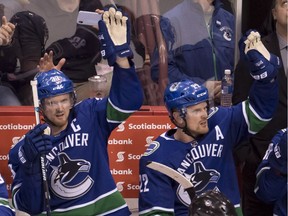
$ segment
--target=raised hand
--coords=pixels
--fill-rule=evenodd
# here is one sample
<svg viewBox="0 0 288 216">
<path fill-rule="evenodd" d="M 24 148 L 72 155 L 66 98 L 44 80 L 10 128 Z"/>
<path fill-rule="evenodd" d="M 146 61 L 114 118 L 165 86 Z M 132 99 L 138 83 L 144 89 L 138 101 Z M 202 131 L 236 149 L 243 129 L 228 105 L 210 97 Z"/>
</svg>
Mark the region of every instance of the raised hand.
<svg viewBox="0 0 288 216">
<path fill-rule="evenodd" d="M 259 33 L 254 31 L 251 31 L 247 38 L 244 42 L 246 46 L 245 47 L 245 54 L 246 54 L 251 50 L 256 50 L 260 53 L 269 61 L 270 59 L 270 54 L 266 48 L 263 44 L 261 40 L 261 37 Z"/>
<path fill-rule="evenodd" d="M 2 26 L 0 28 L 0 46 L 5 45 L 3 46 L 10 44 L 12 39 L 13 33 L 14 35 L 15 25 L 7 21 L 7 19 L 4 15 L 2 18 Z"/>
<path fill-rule="evenodd" d="M 54 65 L 53 58 L 53 53 L 51 50 L 48 55 L 48 53 L 45 53 L 43 57 L 40 59 L 39 64 L 38 66 L 37 66 L 40 72 L 45 72 L 50 70 L 53 69 L 61 70 L 61 69 L 65 63 L 65 58 L 63 58 L 59 61 L 57 65 Z"/>
<path fill-rule="evenodd" d="M 109 10 L 105 10 L 103 16 L 103 20 L 99 20 L 99 39 L 101 43 L 101 53 L 104 59 L 107 59 L 110 66 L 114 65 L 117 57 L 123 58 L 128 57 L 132 58 L 133 54 L 130 48 L 130 23 L 127 16 L 123 15 L 122 12 L 110 6 Z"/>
<path fill-rule="evenodd" d="M 242 57 L 250 62 L 251 72 L 251 76 L 256 80 L 264 82 L 269 82 L 273 81 L 277 74 L 278 70 L 277 70 L 281 65 L 280 58 L 268 52 L 266 48 L 262 43 L 260 34 L 256 31 L 249 30 L 246 34 L 246 36 L 243 36 L 239 42 L 239 48 L 241 57 Z"/>
</svg>

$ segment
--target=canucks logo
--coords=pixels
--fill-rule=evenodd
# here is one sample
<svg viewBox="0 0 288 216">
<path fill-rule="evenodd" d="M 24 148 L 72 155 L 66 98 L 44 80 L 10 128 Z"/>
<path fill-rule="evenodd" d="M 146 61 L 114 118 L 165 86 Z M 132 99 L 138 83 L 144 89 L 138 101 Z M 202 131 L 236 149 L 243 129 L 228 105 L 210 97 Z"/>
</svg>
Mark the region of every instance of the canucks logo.
<svg viewBox="0 0 288 216">
<path fill-rule="evenodd" d="M 63 199 L 74 199 L 82 196 L 88 192 L 94 183 L 93 179 L 88 175 L 91 165 L 88 161 L 81 159 L 77 159 L 73 160 L 69 158 L 67 154 L 62 152 L 58 155 L 59 163 L 59 167 L 52 166 L 53 170 L 52 170 L 50 179 L 51 183 L 51 188 L 54 194 Z"/>
<path fill-rule="evenodd" d="M 187 176 L 190 180 L 194 186 L 196 193 L 199 193 L 206 188 L 206 186 L 210 183 L 217 183 L 220 177 L 220 173 L 216 170 L 212 169 L 206 169 L 202 163 L 203 162 L 198 161 L 193 164 L 194 166 L 194 172 L 191 176 Z M 191 201 L 188 194 L 180 184 L 177 190 L 177 195 L 179 199 L 184 205 L 189 206 L 191 202 Z"/>
</svg>

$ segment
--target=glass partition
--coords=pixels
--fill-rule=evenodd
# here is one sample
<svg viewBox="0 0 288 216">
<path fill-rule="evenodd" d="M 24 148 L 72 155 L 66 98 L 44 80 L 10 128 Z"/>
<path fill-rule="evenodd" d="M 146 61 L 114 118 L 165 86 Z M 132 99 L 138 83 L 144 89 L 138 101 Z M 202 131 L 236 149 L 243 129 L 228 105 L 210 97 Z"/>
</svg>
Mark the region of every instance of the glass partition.
<svg viewBox="0 0 288 216">
<path fill-rule="evenodd" d="M 185 79 L 190 79 L 201 85 L 205 85 L 209 91 L 212 105 L 218 105 L 219 101 L 217 93 L 220 81 L 226 68 L 233 70 L 237 56 L 237 51 L 235 47 L 235 42 L 239 36 L 239 26 L 235 25 L 238 17 L 237 10 L 241 1 L 223 0 L 100 0 L 0 0 L 0 14 L 6 16 L 9 20 L 16 13 L 20 11 L 31 11 L 43 17 L 46 22 L 49 36 L 45 42 L 45 49 L 49 48 L 55 42 L 66 38 L 74 46 L 80 46 L 84 43 L 90 43 L 90 40 L 82 41 L 81 34 L 78 38 L 76 33 L 79 26 L 76 22 L 79 10 L 95 11 L 96 8 L 102 8 L 109 5 L 115 5 L 126 13 L 131 19 L 131 46 L 134 52 L 134 60 L 137 72 L 142 84 L 145 96 L 144 105 L 163 105 L 163 93 L 168 83 Z M 89 72 L 86 77 L 103 73 L 98 71 L 99 65 L 107 64 L 105 60 L 101 59 L 98 45 L 92 53 L 91 64 L 95 64 L 95 69 Z M 69 50 L 65 50 L 65 45 L 56 49 L 64 57 L 69 57 Z M 81 67 L 81 61 L 71 58 L 70 63 L 76 68 Z M 77 69 L 67 74 L 72 80 L 77 78 Z M 85 78 L 87 60 L 82 64 L 84 69 L 79 69 Z M 90 44 L 85 44 L 87 48 Z"/>
</svg>

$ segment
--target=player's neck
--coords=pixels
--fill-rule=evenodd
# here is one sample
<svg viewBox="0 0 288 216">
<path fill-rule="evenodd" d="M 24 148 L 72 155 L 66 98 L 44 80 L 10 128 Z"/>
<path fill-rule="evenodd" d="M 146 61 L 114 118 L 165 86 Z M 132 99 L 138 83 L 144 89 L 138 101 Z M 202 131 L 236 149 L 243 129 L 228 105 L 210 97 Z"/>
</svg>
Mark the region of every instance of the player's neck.
<svg viewBox="0 0 288 216">
<path fill-rule="evenodd" d="M 52 126 L 48 125 L 51 127 L 52 134 L 51 135 L 55 136 L 59 135 L 62 131 L 66 129 L 67 125 L 68 124 L 61 126 Z"/>
<path fill-rule="evenodd" d="M 175 133 L 174 136 L 175 139 L 182 142 L 187 143 L 189 143 L 193 141 L 194 139 L 194 138 L 188 135 L 184 132 L 183 133 L 183 129 L 178 128 Z"/>
</svg>

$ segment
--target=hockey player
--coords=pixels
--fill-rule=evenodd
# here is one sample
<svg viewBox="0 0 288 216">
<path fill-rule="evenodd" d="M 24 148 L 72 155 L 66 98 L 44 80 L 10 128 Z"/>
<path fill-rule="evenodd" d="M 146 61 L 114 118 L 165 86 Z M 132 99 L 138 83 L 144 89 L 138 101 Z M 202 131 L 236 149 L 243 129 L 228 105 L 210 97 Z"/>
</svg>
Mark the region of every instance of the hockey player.
<svg viewBox="0 0 288 216">
<path fill-rule="evenodd" d="M 161 215 L 188 215 L 188 207 L 191 202 L 187 193 L 182 186 L 168 177 L 146 166 L 148 162 L 153 161 L 166 165 L 179 172 L 193 183 L 197 195 L 211 189 L 219 190 L 232 202 L 238 215 L 242 215 L 240 204 L 240 196 L 232 152 L 234 144 L 250 134 L 257 133 L 270 119 L 276 107 L 278 86 L 275 80 L 280 62 L 279 58 L 268 52 L 262 43 L 258 32 L 250 31 L 239 43 L 241 53 L 250 63 L 252 69 L 251 75 L 255 80 L 248 99 L 230 108 L 216 107 L 209 109 L 208 104 L 208 92 L 206 88 L 188 80 L 171 83 L 166 89 L 164 95 L 164 101 L 171 120 L 178 127 L 162 134 L 154 141 L 150 145 L 140 160 L 140 179 L 139 212 L 140 216 Z"/>
<path fill-rule="evenodd" d="M 274 208 L 273 213 L 278 216 L 287 216 L 287 128 L 281 130 L 273 137 L 272 141 L 267 150 L 262 162 L 259 166 L 257 172 L 257 180 L 255 189 L 254 193 L 255 192 L 258 198 L 265 202 L 274 204 Z"/>
<path fill-rule="evenodd" d="M 113 7 L 103 13 L 103 19 L 99 23 L 99 38 L 102 44 L 102 54 L 114 68 L 111 88 L 109 96 L 101 100 L 96 98 L 85 100 L 75 105 L 75 97 L 72 81 L 65 76 L 61 71 L 54 69 L 41 73 L 37 77 L 38 84 L 37 86 L 41 112 L 47 124 L 40 124 L 26 134 L 11 150 L 9 154 L 9 163 L 14 174 L 14 178 L 12 186 L 13 202 L 15 208 L 33 215 L 45 214 L 44 192 L 39 158 L 42 154 L 46 155 L 46 166 L 50 197 L 49 203 L 52 215 L 73 216 L 111 215 L 116 216 L 126 216 L 131 214 L 125 201 L 117 189 L 109 168 L 109 162 L 107 148 L 108 138 L 114 128 L 140 108 L 143 99 L 141 86 L 135 71 L 134 65 L 131 60 L 132 52 L 129 46 L 130 39 L 129 30 L 130 24 L 127 17 Z M 40 67 L 48 67 L 52 63 L 53 56 L 46 54 L 40 62 Z M 51 135 L 46 135 L 42 133 L 48 125 L 51 129 Z"/>
<path fill-rule="evenodd" d="M 5 182 L 0 173 L 0 215 L 3 216 L 15 216 L 15 211 L 9 204 L 8 198 L 8 194 Z"/>
</svg>

